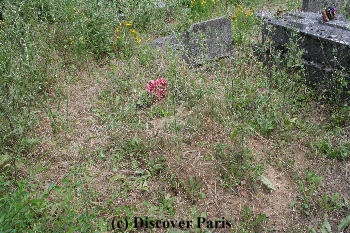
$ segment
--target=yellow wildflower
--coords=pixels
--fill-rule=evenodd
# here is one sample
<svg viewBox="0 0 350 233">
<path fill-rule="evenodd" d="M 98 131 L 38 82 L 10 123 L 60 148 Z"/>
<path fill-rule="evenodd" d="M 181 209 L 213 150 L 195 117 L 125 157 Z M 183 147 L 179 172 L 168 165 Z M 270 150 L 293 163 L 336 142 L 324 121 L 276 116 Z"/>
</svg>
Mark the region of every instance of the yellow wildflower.
<svg viewBox="0 0 350 233">
<path fill-rule="evenodd" d="M 137 37 L 135 39 L 137 42 L 138 43 L 140 44 L 141 43 L 141 39 Z"/>
<path fill-rule="evenodd" d="M 215 0 L 212 0 L 212 3 L 215 4 L 216 3 Z"/>
<path fill-rule="evenodd" d="M 136 36 L 137 33 L 135 29 L 131 29 L 131 31 L 130 29 L 131 33 L 135 34 Z"/>
<path fill-rule="evenodd" d="M 123 24 L 126 26 L 131 26 L 132 24 L 132 22 L 130 21 L 126 22 Z"/>
<path fill-rule="evenodd" d="M 203 4 L 201 5 L 206 4 L 206 1 L 204 0 L 200 3 Z"/>
</svg>

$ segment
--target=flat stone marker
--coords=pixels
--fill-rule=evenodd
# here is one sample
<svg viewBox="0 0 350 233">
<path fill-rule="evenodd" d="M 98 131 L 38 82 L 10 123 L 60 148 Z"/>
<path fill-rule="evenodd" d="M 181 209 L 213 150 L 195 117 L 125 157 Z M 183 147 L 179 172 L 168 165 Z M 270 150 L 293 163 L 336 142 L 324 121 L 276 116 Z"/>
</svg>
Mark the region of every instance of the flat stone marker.
<svg viewBox="0 0 350 233">
<path fill-rule="evenodd" d="M 339 10 L 344 8 L 346 1 L 344 0 L 303 0 L 302 9 L 302 11 L 307 12 L 309 12 L 320 13 L 323 8 L 326 8 L 331 5 L 337 8 L 339 14 Z"/>
<path fill-rule="evenodd" d="M 230 56 L 233 54 L 232 43 L 232 36 L 231 21 L 224 17 L 193 24 L 185 33 L 176 36 L 174 35 L 163 37 L 153 41 L 151 43 L 154 48 L 169 46 L 176 50 L 181 50 L 184 60 L 191 66 L 197 66 L 203 64 L 208 61 L 224 57 Z"/>
</svg>

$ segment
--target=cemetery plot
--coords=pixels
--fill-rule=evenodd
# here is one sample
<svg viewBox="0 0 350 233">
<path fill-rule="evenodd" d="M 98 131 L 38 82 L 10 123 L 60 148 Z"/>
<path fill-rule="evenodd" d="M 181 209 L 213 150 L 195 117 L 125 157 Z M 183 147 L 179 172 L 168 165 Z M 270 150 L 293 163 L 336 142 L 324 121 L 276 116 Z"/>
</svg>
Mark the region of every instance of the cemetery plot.
<svg viewBox="0 0 350 233">
<path fill-rule="evenodd" d="M 305 83 L 306 74 L 311 72 L 317 82 L 349 68 L 348 21 L 339 13 L 337 20 L 323 22 L 321 12 L 297 12 L 302 7 L 300 1 L 222 0 L 93 0 L 44 0 L 38 1 L 0 0 L 0 10 L 3 16 L 0 28 L 0 232 L 254 232 L 347 232 L 350 228 L 350 105 L 340 97 L 346 92 L 338 88 L 334 99 Z M 259 42 L 262 22 L 254 13 L 266 8 L 271 12 L 265 15 L 264 43 L 272 52 L 264 58 L 272 58 L 274 62 L 259 61 L 251 46 Z M 298 43 L 289 41 L 295 33 L 300 36 Z M 281 50 L 274 53 L 273 46 Z"/>
</svg>

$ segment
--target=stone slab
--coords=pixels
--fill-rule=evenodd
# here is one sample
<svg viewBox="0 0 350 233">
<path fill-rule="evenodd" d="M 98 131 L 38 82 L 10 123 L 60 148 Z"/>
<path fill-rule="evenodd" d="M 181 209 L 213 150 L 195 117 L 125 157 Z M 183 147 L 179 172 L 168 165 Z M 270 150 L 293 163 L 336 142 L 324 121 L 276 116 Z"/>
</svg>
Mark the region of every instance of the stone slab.
<svg viewBox="0 0 350 233">
<path fill-rule="evenodd" d="M 168 36 L 159 38 L 152 41 L 151 44 L 153 48 L 165 48 L 169 46 L 170 47 L 173 49 L 178 50 L 182 47 L 176 35 L 170 35 Z"/>
<path fill-rule="evenodd" d="M 257 15 L 263 19 L 263 32 L 262 36 L 263 44 L 270 40 L 276 49 L 284 51 L 288 50 L 288 43 L 292 40 L 297 42 L 299 47 L 304 50 L 303 57 L 303 61 L 305 69 L 305 74 L 309 81 L 322 89 L 331 89 L 337 85 L 334 81 L 336 74 L 343 74 L 345 79 L 349 84 L 345 87 L 341 87 L 345 90 L 350 90 L 350 22 L 344 16 L 339 15 L 337 20 L 333 20 L 328 22 L 324 22 L 320 13 L 302 12 L 287 13 L 280 17 L 276 17 L 270 12 L 264 12 Z"/>
<path fill-rule="evenodd" d="M 232 43 L 232 36 L 231 21 L 224 17 L 193 24 L 186 32 L 176 35 L 172 35 L 154 40 L 151 43 L 154 48 L 160 48 L 168 46 L 176 50 L 180 50 L 185 61 L 191 66 L 197 66 L 203 64 L 208 61 L 224 57 L 230 56 L 233 54 Z"/>
<path fill-rule="evenodd" d="M 184 50 L 185 50 L 184 55 L 185 60 L 192 65 L 197 65 L 205 63 L 207 61 L 227 56 L 229 56 L 232 50 L 232 34 L 231 23 L 229 19 L 223 17 L 218 19 L 210 20 L 198 23 L 192 25 L 187 32 L 186 31 L 183 38 Z"/>
<path fill-rule="evenodd" d="M 302 11 L 307 12 L 311 12 L 320 13 L 322 9 L 331 5 L 336 7 L 339 10 L 343 8 L 344 8 L 346 1 L 344 0 L 303 0 L 302 9 Z"/>
<path fill-rule="evenodd" d="M 323 64 L 335 63 L 334 66 L 343 67 L 350 69 L 350 22 L 340 15 L 339 19 L 324 23 L 320 14 L 309 12 L 299 12 L 282 15 L 284 17 L 275 17 L 265 14 L 258 15 L 263 18 L 265 22 L 265 25 L 263 31 L 263 43 L 267 37 L 271 39 L 277 48 L 283 48 L 289 41 L 293 34 L 299 35 L 301 40 L 298 40 L 299 47 L 305 50 L 304 57 L 307 60 L 311 60 Z"/>
<path fill-rule="evenodd" d="M 350 100 L 350 97 L 348 93 L 350 89 L 350 82 L 347 83 L 347 85 L 342 84 L 342 85 L 338 82 L 334 80 L 337 79 L 337 75 L 344 75 L 345 80 L 350 80 L 350 76 L 349 73 L 337 70 L 331 67 L 322 65 L 314 62 L 310 61 L 303 60 L 303 64 L 305 68 L 305 73 L 308 83 L 312 86 L 325 93 L 328 93 L 328 95 L 332 96 L 332 91 L 335 90 L 339 90 L 339 89 L 343 90 L 343 94 L 340 95 L 343 100 Z"/>
</svg>

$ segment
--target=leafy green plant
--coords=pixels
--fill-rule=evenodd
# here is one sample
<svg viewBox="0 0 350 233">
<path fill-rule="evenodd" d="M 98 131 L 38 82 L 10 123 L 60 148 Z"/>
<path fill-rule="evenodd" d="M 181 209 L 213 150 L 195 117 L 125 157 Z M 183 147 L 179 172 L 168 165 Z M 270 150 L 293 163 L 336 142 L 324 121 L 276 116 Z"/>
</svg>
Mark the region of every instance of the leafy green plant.
<svg viewBox="0 0 350 233">
<path fill-rule="evenodd" d="M 146 0 L 142 0 L 138 1 L 126 0 L 128 1 L 123 1 L 121 8 L 121 10 L 128 18 L 134 22 L 135 26 L 141 30 L 146 30 L 152 27 L 158 19 L 161 20 L 163 14 L 159 14 L 160 8 L 156 1 Z"/>
<path fill-rule="evenodd" d="M 190 4 L 189 5 L 191 14 L 191 18 L 195 20 L 197 19 L 200 21 L 204 19 L 208 18 L 209 14 L 215 6 L 216 2 L 215 0 L 191 0 Z"/>
<path fill-rule="evenodd" d="M 258 128 L 262 133 L 263 135 L 268 136 L 270 135 L 277 126 L 277 114 L 273 112 L 266 114 L 261 114 L 259 118 L 256 121 Z"/>
<path fill-rule="evenodd" d="M 309 215 L 310 215 L 310 210 L 312 210 L 314 206 L 315 200 L 314 202 L 314 197 L 316 193 L 320 188 L 322 186 L 323 176 L 319 176 L 317 175 L 312 171 L 307 171 L 305 180 L 299 182 L 299 190 L 302 196 L 300 207 L 304 214 Z"/>
<path fill-rule="evenodd" d="M 164 157 L 165 156 L 157 156 L 155 159 L 151 158 L 148 161 L 147 167 L 149 168 L 150 172 L 152 175 L 156 175 L 160 173 L 164 170 L 165 170 L 167 166 L 166 161 Z"/>
<path fill-rule="evenodd" d="M 175 210 L 174 206 L 175 198 L 170 196 L 170 194 L 166 194 L 164 198 L 159 199 L 160 205 L 159 209 L 160 208 L 162 212 L 171 217 L 173 217 L 175 214 Z"/>
<path fill-rule="evenodd" d="M 246 41 L 254 32 L 253 28 L 254 29 L 256 25 L 257 19 L 254 15 L 254 10 L 248 9 L 239 4 L 238 3 L 233 10 L 232 17 L 232 22 L 234 26 L 233 37 L 234 43 L 238 44 L 242 44 L 246 42 Z"/>
<path fill-rule="evenodd" d="M 330 224 L 327 219 L 328 218 L 325 218 L 323 224 L 320 228 L 321 232 L 324 233 L 332 233 L 332 230 Z"/>
<path fill-rule="evenodd" d="M 311 147 L 318 152 L 327 156 L 331 158 L 336 158 L 342 160 L 349 158 L 350 154 L 350 144 L 348 143 L 343 144 L 343 143 L 337 146 L 333 144 L 330 140 L 321 140 L 315 143 L 311 143 Z"/>
<path fill-rule="evenodd" d="M 189 194 L 190 199 L 194 202 L 194 201 L 198 199 L 206 197 L 205 196 L 205 194 L 201 192 L 201 184 L 200 180 L 196 179 L 191 176 L 189 179 L 189 184 L 190 185 L 186 186 L 186 190 Z"/>
<path fill-rule="evenodd" d="M 325 194 L 323 194 L 322 198 L 319 202 L 319 205 L 325 209 L 327 211 L 335 210 L 341 208 L 341 206 L 339 202 L 340 195 L 339 193 L 335 193 L 329 197 Z"/>
<path fill-rule="evenodd" d="M 146 157 L 147 155 L 146 151 L 146 147 L 145 145 L 140 138 L 133 138 L 131 139 L 126 141 L 125 144 L 122 145 L 123 152 L 128 156 L 137 156 Z"/>
<path fill-rule="evenodd" d="M 342 219 L 338 226 L 338 231 L 342 231 L 346 229 L 350 226 L 350 215 L 348 215 L 348 216 Z"/>
<path fill-rule="evenodd" d="M 216 151 L 215 158 L 221 162 L 219 168 L 222 172 L 222 176 L 221 178 L 224 186 L 226 186 L 232 189 L 238 185 L 242 185 L 247 184 L 251 188 L 256 188 L 255 183 L 262 174 L 264 170 L 263 164 L 257 163 L 256 158 L 254 158 L 248 148 L 241 145 L 235 148 L 228 147 L 227 145 L 221 144 L 216 145 Z"/>
<path fill-rule="evenodd" d="M 22 180 L 18 182 L 9 180 L 2 176 L 0 176 L 0 217 L 0 232 L 24 232 L 29 230 L 32 231 L 43 231 L 45 228 L 45 224 L 48 219 L 45 215 L 49 205 L 46 199 L 51 190 L 49 190 L 43 194 L 38 193 L 36 189 L 38 185 L 33 185 L 30 180 Z M 7 191 L 13 189 L 15 190 L 11 194 Z"/>
<path fill-rule="evenodd" d="M 268 220 L 265 214 L 260 214 L 256 215 L 249 207 L 245 206 L 243 206 L 243 213 L 240 214 L 239 228 L 238 232 L 242 232 L 246 233 L 251 232 L 261 232 L 264 227 L 265 224 Z"/>
<path fill-rule="evenodd" d="M 137 46 L 136 45 L 136 44 L 140 44 L 142 40 L 139 36 L 137 31 L 133 28 L 133 24 L 132 21 L 127 21 L 125 22 L 120 22 L 118 27 L 116 28 L 115 33 L 115 41 L 116 51 L 120 58 L 130 59 L 130 57 L 134 54 L 133 47 Z"/>
</svg>

